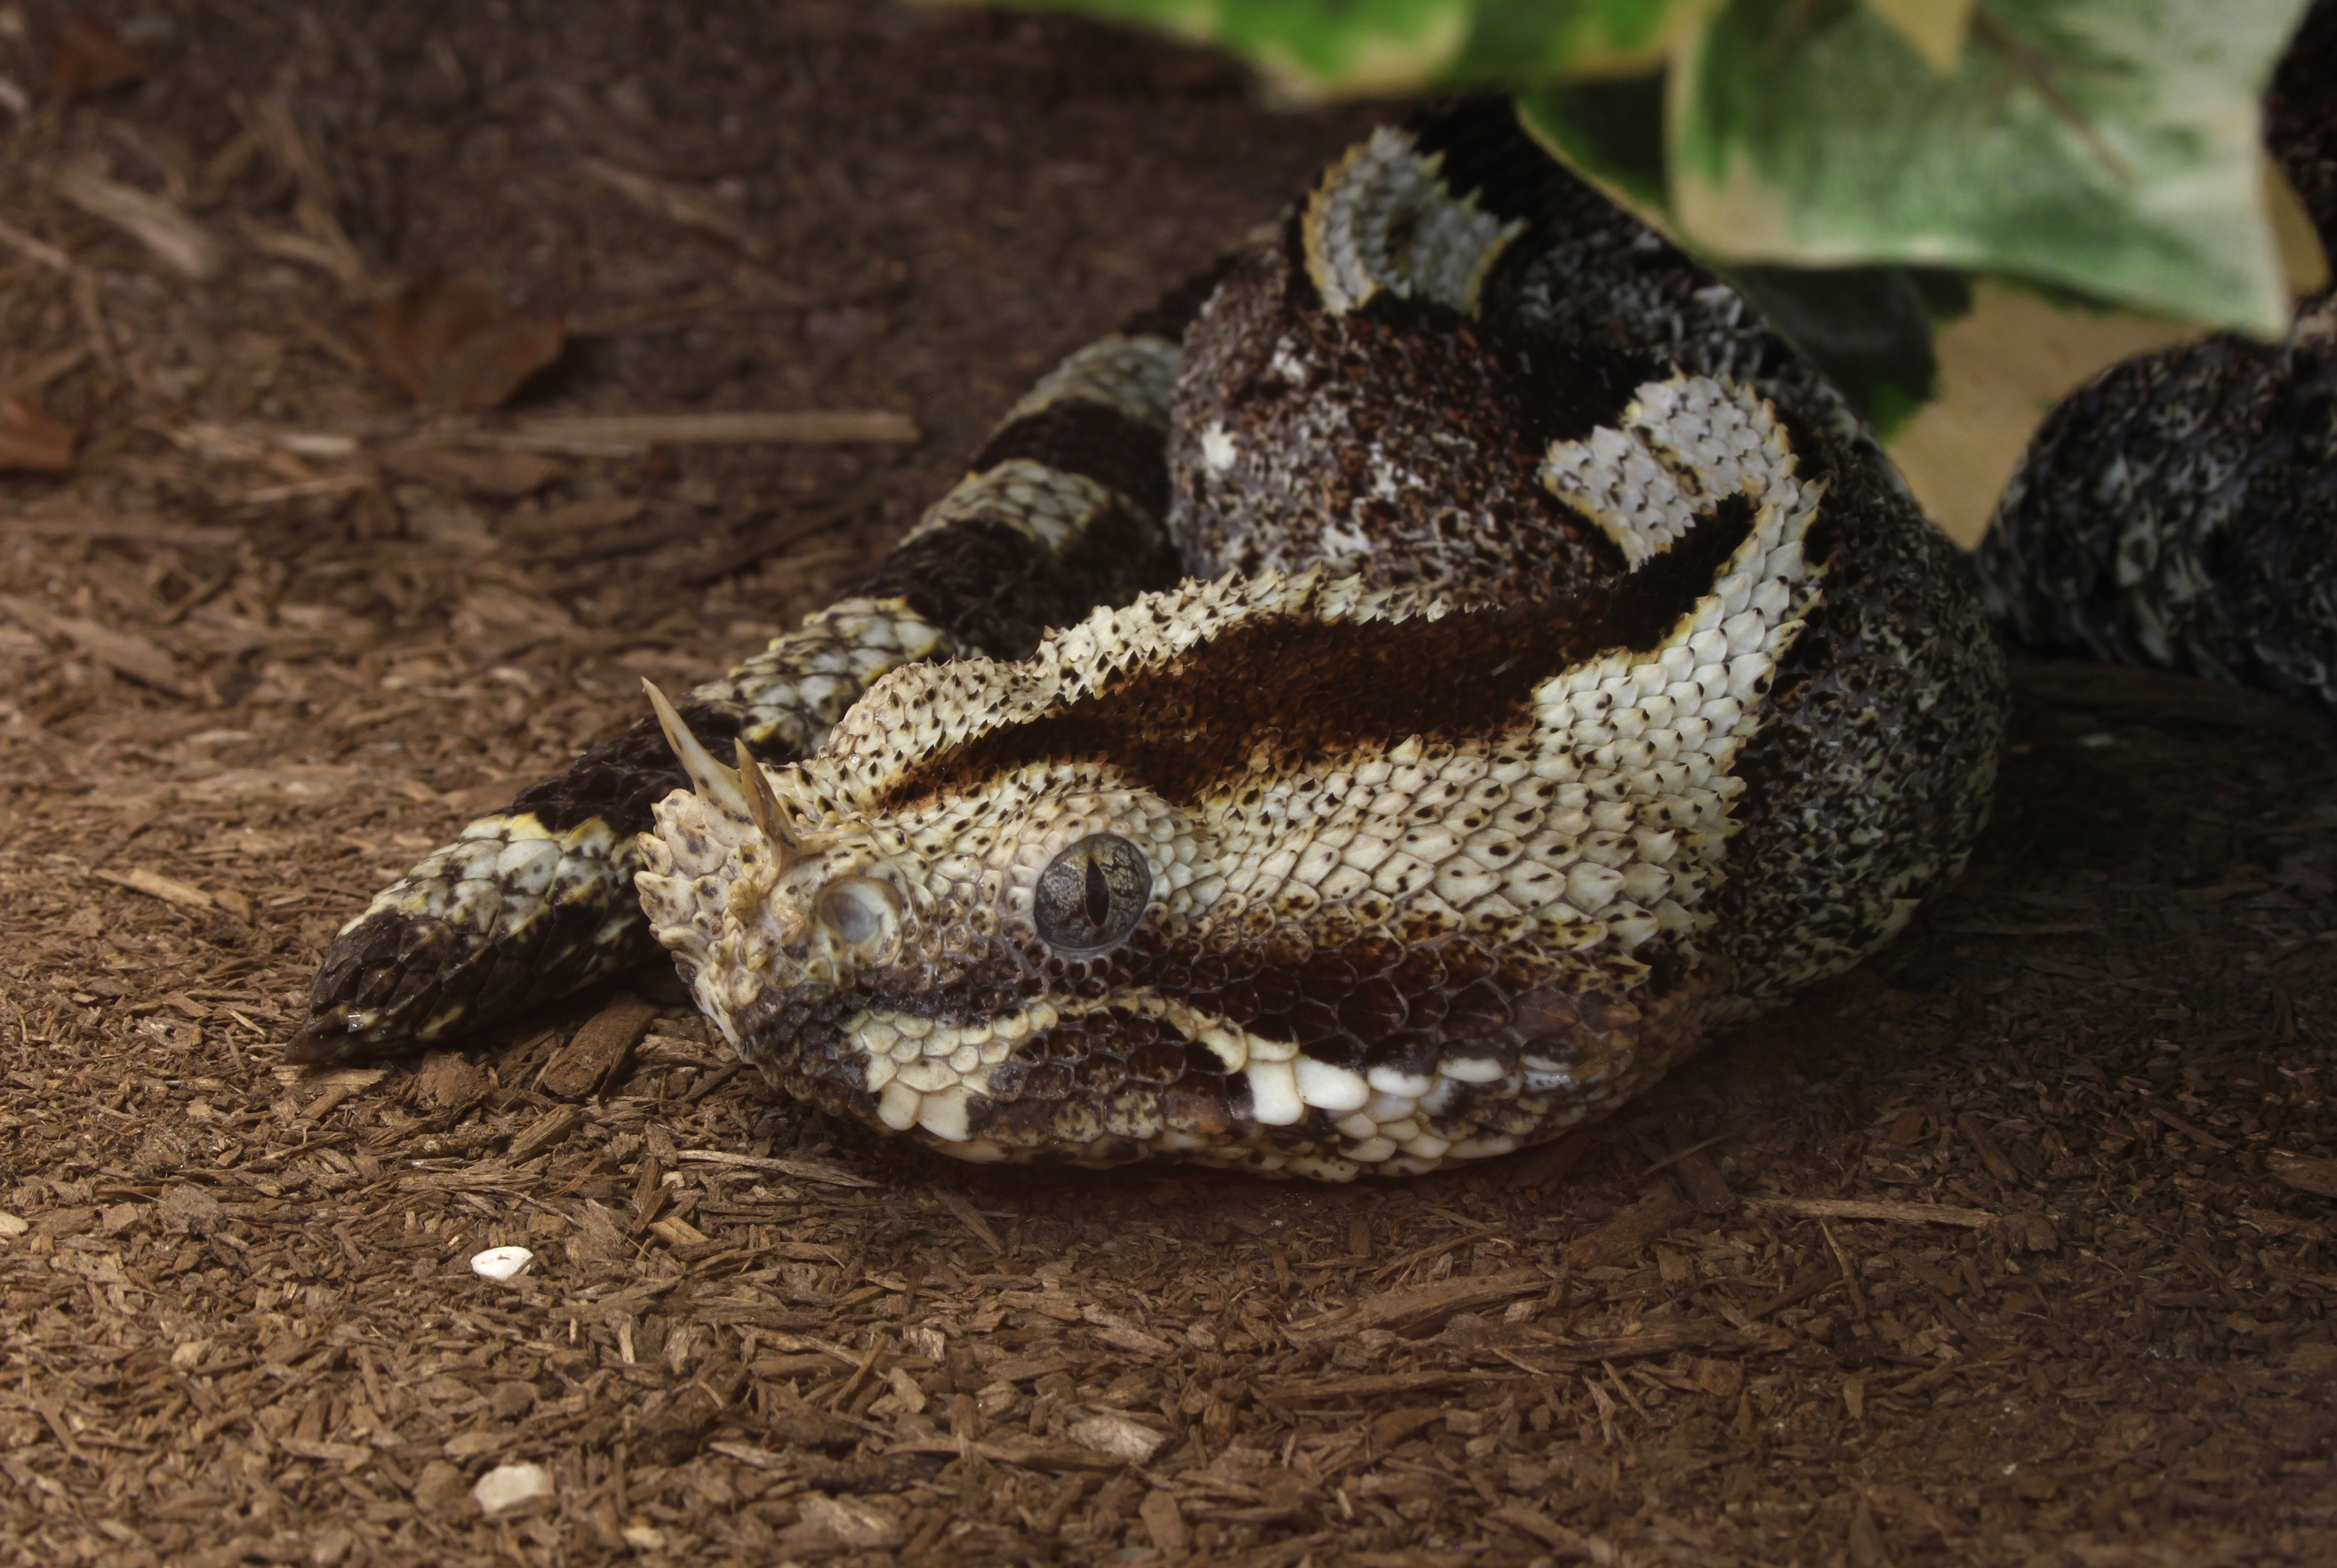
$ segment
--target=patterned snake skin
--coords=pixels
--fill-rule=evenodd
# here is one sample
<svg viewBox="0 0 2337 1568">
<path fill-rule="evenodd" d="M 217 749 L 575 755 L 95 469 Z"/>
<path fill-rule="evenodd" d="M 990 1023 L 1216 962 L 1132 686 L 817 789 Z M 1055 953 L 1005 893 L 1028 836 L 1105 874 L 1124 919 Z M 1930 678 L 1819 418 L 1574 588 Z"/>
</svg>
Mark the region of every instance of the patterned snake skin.
<svg viewBox="0 0 2337 1568">
<path fill-rule="evenodd" d="M 2337 709 L 2337 291 L 2325 288 L 2303 303 L 2284 339 L 2270 345 L 2227 334 L 2130 360 L 2101 375 L 2054 411 L 2005 493 L 1977 561 L 1990 612 L 2025 647 L 2250 683 Z M 2321 0 L 2293 41 L 2267 97 L 2267 142 L 2300 195 L 2327 253 L 2337 253 L 2337 3 Z"/>
<path fill-rule="evenodd" d="M 294 1061 L 347 1062 L 455 1036 L 615 972 L 661 942 L 725 1037 L 771 1081 L 825 1107 L 968 1159 L 1116 1162 L 1158 1156 L 1331 1179 L 1418 1171 L 1518 1148 L 1613 1110 L 1710 1036 L 1877 948 L 1958 871 L 1986 813 L 2004 712 L 2002 662 L 1960 564 L 1833 392 L 1729 289 L 1549 162 L 1499 106 L 1477 103 L 1382 131 L 1331 168 L 1276 233 L 1062 363 L 1013 407 L 958 484 L 857 592 L 720 681 L 698 688 L 428 858 L 344 929 L 318 975 Z"/>
</svg>

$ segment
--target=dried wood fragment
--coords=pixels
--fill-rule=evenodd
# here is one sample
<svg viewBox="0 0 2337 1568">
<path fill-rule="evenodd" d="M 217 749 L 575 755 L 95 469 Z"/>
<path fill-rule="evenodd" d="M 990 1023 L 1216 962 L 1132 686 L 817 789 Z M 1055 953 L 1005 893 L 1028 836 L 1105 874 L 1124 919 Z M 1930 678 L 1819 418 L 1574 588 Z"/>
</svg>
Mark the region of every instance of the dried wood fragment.
<svg viewBox="0 0 2337 1568">
<path fill-rule="evenodd" d="M 642 211 L 676 225 L 722 238 L 750 256 L 762 260 L 768 255 L 768 240 L 747 225 L 739 214 L 720 201 L 683 185 L 648 175 L 602 159 L 587 156 L 578 160 L 575 167 L 639 206 Z"/>
<path fill-rule="evenodd" d="M 0 469 L 54 474 L 70 471 L 79 434 L 72 426 L 52 417 L 27 397 L 0 397 Z"/>
<path fill-rule="evenodd" d="M 418 445 L 385 449 L 375 457 L 384 469 L 398 476 L 498 497 L 514 497 L 527 495 L 543 486 L 561 471 L 558 464 L 548 456 L 519 451 L 464 451 L 440 446 Z"/>
<path fill-rule="evenodd" d="M 209 281 L 223 271 L 229 253 L 225 246 L 201 224 L 165 199 L 110 179 L 87 167 L 66 171 L 55 182 L 59 194 L 83 211 L 128 232 L 167 265 L 194 281 Z"/>
<path fill-rule="evenodd" d="M 322 1083 L 322 1092 L 301 1111 L 301 1115 L 311 1121 L 318 1121 L 349 1098 L 380 1083 L 387 1074 L 385 1068 L 340 1068 L 321 1075 L 315 1081 Z"/>
<path fill-rule="evenodd" d="M 921 439 L 920 430 L 906 415 L 883 410 L 755 411 L 552 416 L 525 420 L 500 434 L 495 444 L 518 446 L 538 450 L 631 454 L 661 445 L 907 443 Z"/>
<path fill-rule="evenodd" d="M 2265 1167 L 2276 1178 L 2290 1186 L 2322 1197 L 2337 1198 L 2337 1160 L 2297 1155 L 2292 1152 L 2275 1151 L 2265 1155 Z"/>
<path fill-rule="evenodd" d="M 1550 1518 L 1545 1512 L 1520 1502 L 1493 1510 L 1490 1517 L 1559 1551 L 1596 1562 L 1615 1558 L 1611 1546 L 1603 1553 L 1588 1538 Z"/>
<path fill-rule="evenodd" d="M 1495 1304 L 1547 1289 L 1550 1277 L 1538 1269 L 1511 1270 L 1498 1275 L 1454 1278 L 1427 1285 L 1393 1290 L 1288 1328 L 1292 1338 L 1304 1342 L 1336 1333 L 1343 1337 L 1374 1328 L 1412 1334 L 1433 1329 L 1455 1314 Z"/>
<path fill-rule="evenodd" d="M 823 1184 L 854 1188 L 874 1188 L 884 1184 L 830 1162 L 806 1156 L 762 1156 L 721 1150 L 686 1150 L 676 1152 L 681 1161 L 706 1163 L 773 1171 Z"/>
<path fill-rule="evenodd" d="M 1694 1144 L 1678 1147 L 1668 1159 L 1673 1177 L 1687 1202 L 1700 1214 L 1715 1217 L 1733 1212 L 1737 1201 L 1717 1163 L 1707 1152 L 1710 1146 L 1729 1135 L 1720 1134 Z"/>
<path fill-rule="evenodd" d="M 1618 1264 L 1637 1255 L 1650 1242 L 1694 1217 L 1695 1210 L 1682 1200 L 1667 1192 L 1645 1200 L 1636 1208 L 1617 1216 L 1595 1230 L 1566 1245 L 1560 1255 L 1567 1264 L 1577 1269 Z"/>
<path fill-rule="evenodd" d="M 2148 1113 L 2164 1124 L 2180 1132 L 2207 1151 L 2217 1152 L 2228 1152 L 2230 1144 L 2198 1127 L 2188 1120 L 2164 1107 L 2151 1106 Z"/>
<path fill-rule="evenodd" d="M 52 612 L 35 601 L 18 595 L 0 594 L 0 609 L 32 631 L 69 640 L 80 652 L 102 664 L 142 683 L 183 698 L 192 695 L 191 689 L 180 679 L 175 660 L 168 652 L 145 639 L 82 617 Z"/>
<path fill-rule="evenodd" d="M 2000 1146 L 1984 1121 L 1975 1113 L 1967 1112 L 1959 1114 L 1956 1119 L 1958 1129 L 1980 1158 L 1990 1175 L 2000 1181 L 2011 1182 L 2019 1180 L 2020 1174 Z"/>
<path fill-rule="evenodd" d="M 100 94 L 145 80 L 149 71 L 144 59 L 113 28 L 95 19 L 67 11 L 59 20 L 51 62 L 49 90 L 57 100 L 70 102 Z"/>
<path fill-rule="evenodd" d="M 220 906 L 213 896 L 200 887 L 152 871 L 137 868 L 120 872 L 101 868 L 91 873 L 96 878 L 184 907 L 200 910 L 210 910 Z"/>
<path fill-rule="evenodd" d="M 670 1216 L 651 1222 L 647 1228 L 671 1245 L 677 1247 L 699 1245 L 709 1240 L 706 1234 L 680 1216 Z"/>
<path fill-rule="evenodd" d="M 1180 1561 L 1189 1550 L 1190 1537 L 1177 1496 L 1166 1489 L 1156 1489 L 1147 1495 L 1139 1509 L 1139 1516 L 1156 1550 L 1172 1563 Z"/>
<path fill-rule="evenodd" d="M 657 1006 L 638 995 L 621 992 L 582 1027 L 564 1047 L 552 1054 L 537 1078 L 538 1090 L 565 1099 L 582 1099 L 595 1093 L 614 1078 L 657 1014 Z"/>
<path fill-rule="evenodd" d="M 1175 1347 L 1160 1338 L 1127 1325 L 1110 1325 L 1097 1329 L 1096 1338 L 1108 1346 L 1129 1354 L 1150 1357 L 1161 1357 L 1174 1353 Z"/>
<path fill-rule="evenodd" d="M 434 1051 L 425 1054 L 414 1080 L 413 1092 L 419 1100 L 445 1112 L 456 1113 L 484 1093 L 488 1083 L 484 1074 L 463 1052 Z"/>
<path fill-rule="evenodd" d="M 933 1194 L 936 1201 L 979 1240 L 993 1256 L 1002 1256 L 1005 1250 L 1001 1240 L 973 1204 L 961 1194 L 942 1190 Z"/>
<path fill-rule="evenodd" d="M 1371 1418 L 1365 1428 L 1371 1450 L 1383 1453 L 1393 1448 L 1417 1432 L 1443 1421 L 1446 1412 L 1442 1406 L 1402 1407 L 1384 1411 Z"/>
<path fill-rule="evenodd" d="M 74 270 L 74 262 L 68 253 L 0 219 L 0 243 L 4 243 L 37 263 L 60 272 L 70 274 Z"/>
<path fill-rule="evenodd" d="M 1296 1402 L 1330 1399 L 1371 1398 L 1423 1392 L 1446 1387 L 1520 1381 L 1530 1375 L 1527 1370 L 1474 1371 L 1459 1368 L 1319 1377 L 1277 1377 L 1258 1379 L 1259 1391 L 1273 1399 Z"/>
<path fill-rule="evenodd" d="M 0 536 L 57 540 L 89 539 L 183 545 L 220 553 L 232 553 L 248 536 L 244 529 L 166 523 L 147 517 L 64 515 L 61 516 L 15 516 L 0 519 Z"/>
<path fill-rule="evenodd" d="M 400 294 L 346 320 L 344 329 L 378 372 L 425 407 L 476 410 L 494 407 L 508 400 L 527 379 L 556 359 L 565 341 L 562 324 L 556 319 L 519 315 L 482 288 L 427 276 Z"/>
<path fill-rule="evenodd" d="M 1722 1325 L 1706 1323 L 1651 1331 L 1632 1336 L 1568 1341 L 1547 1347 L 1535 1347 L 1529 1354 L 1533 1357 L 1569 1363 L 1598 1363 L 1667 1356 L 1679 1350 L 1706 1348 L 1734 1338 Z"/>
<path fill-rule="evenodd" d="M 1990 1210 L 1940 1205 L 1885 1200 L 1804 1198 L 1756 1198 L 1748 1200 L 1748 1208 L 1790 1213 L 1803 1218 L 1864 1220 L 1912 1224 L 1930 1223 L 1980 1230 L 1998 1222 L 1999 1216 Z"/>
<path fill-rule="evenodd" d="M 561 1105 L 543 1114 L 515 1136 L 509 1146 L 508 1156 L 513 1162 L 523 1161 L 557 1145 L 572 1134 L 582 1119 L 582 1112 L 576 1105 Z"/>
</svg>

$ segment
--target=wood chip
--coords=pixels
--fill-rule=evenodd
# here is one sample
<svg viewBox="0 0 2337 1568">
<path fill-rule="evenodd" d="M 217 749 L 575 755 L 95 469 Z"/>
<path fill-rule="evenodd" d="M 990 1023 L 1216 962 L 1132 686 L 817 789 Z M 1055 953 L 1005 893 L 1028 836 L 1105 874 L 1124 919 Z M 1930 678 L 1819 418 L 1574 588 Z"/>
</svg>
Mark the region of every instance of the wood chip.
<svg viewBox="0 0 2337 1568">
<path fill-rule="evenodd" d="M 749 227 L 733 209 L 714 198 L 668 181 L 660 180 L 598 158 L 587 157 L 577 160 L 575 167 L 628 199 L 647 212 L 684 228 L 719 236 L 759 259 L 768 254 L 768 240 Z"/>
<path fill-rule="evenodd" d="M 1990 1175 L 2000 1182 L 2014 1182 L 2019 1179 L 2019 1173 L 2000 1147 L 1985 1122 L 1974 1112 L 1964 1112 L 1958 1115 L 1956 1124 L 1965 1140 L 1979 1156 Z"/>
<path fill-rule="evenodd" d="M 75 270 L 73 260 L 68 253 L 0 219 L 0 241 L 39 264 L 62 273 L 70 274 Z"/>
<path fill-rule="evenodd" d="M 693 1246 L 704 1243 L 709 1237 L 687 1220 L 678 1216 L 669 1216 L 651 1222 L 648 1229 L 673 1246 Z"/>
<path fill-rule="evenodd" d="M 55 540 L 88 539 L 181 545 L 230 554 L 249 536 L 244 529 L 165 522 L 156 518 L 111 515 L 20 516 L 0 517 L 0 536 Z"/>
<path fill-rule="evenodd" d="M 70 470 L 79 434 L 72 426 L 51 417 L 26 397 L 0 397 L 0 469 L 56 474 Z"/>
<path fill-rule="evenodd" d="M 890 411 L 752 411 L 540 417 L 518 423 L 499 436 L 499 443 L 543 450 L 611 454 L 641 452 L 657 446 L 771 444 L 906 443 L 920 440 L 921 433 L 909 416 Z"/>
<path fill-rule="evenodd" d="M 1148 1494 L 1139 1509 L 1139 1516 L 1155 1549 L 1173 1563 L 1182 1558 L 1189 1549 L 1191 1537 L 1175 1493 L 1163 1489 L 1157 1489 Z"/>
<path fill-rule="evenodd" d="M 816 1182 L 844 1187 L 874 1188 L 885 1183 L 862 1176 L 830 1162 L 807 1157 L 760 1156 L 719 1150 L 691 1150 L 677 1152 L 680 1161 L 769 1171 Z"/>
<path fill-rule="evenodd" d="M 2293 1188 L 2322 1197 L 2337 1199 L 2337 1160 L 2303 1156 L 2285 1152 L 2272 1152 L 2265 1156 L 2265 1167 L 2277 1179 Z"/>
<path fill-rule="evenodd" d="M 1296 1401 L 1383 1397 L 1455 1386 L 1516 1381 L 1533 1375 L 1530 1370 L 1486 1372 L 1455 1369 L 1310 1377 L 1278 1377 L 1259 1379 L 1259 1389 L 1273 1398 Z"/>
<path fill-rule="evenodd" d="M 1649 1242 L 1693 1219 L 1696 1211 L 1682 1199 L 1667 1192 L 1649 1199 L 1566 1246 L 1561 1253 L 1565 1262 L 1578 1269 L 1616 1264 L 1637 1257 Z"/>
<path fill-rule="evenodd" d="M 319 1075 L 323 1085 L 321 1092 L 301 1110 L 302 1116 L 313 1121 L 319 1121 L 348 1098 L 380 1083 L 388 1074 L 383 1068 L 342 1068 Z"/>
<path fill-rule="evenodd" d="M 1670 1157 L 1673 1176 L 1691 1207 L 1700 1215 L 1717 1218 L 1734 1211 L 1737 1200 L 1718 1164 L 1707 1152 L 1709 1145 L 1721 1140 L 1716 1136 L 1698 1145 L 1682 1148 Z"/>
<path fill-rule="evenodd" d="M 197 220 L 167 200 L 109 179 L 91 168 L 74 168 L 57 178 L 57 192 L 83 211 L 126 231 L 171 268 L 194 281 L 215 279 L 225 267 L 229 253 L 223 244 Z"/>
<path fill-rule="evenodd" d="M 59 101 L 69 102 L 97 95 L 145 80 L 149 70 L 143 58 L 111 25 L 69 10 L 59 17 L 50 69 L 50 92 Z"/>
<path fill-rule="evenodd" d="M 561 472 L 561 465 L 546 456 L 521 451 L 466 451 L 440 446 L 416 446 L 385 449 L 375 456 L 381 466 L 397 476 L 498 497 L 522 497 L 542 487 Z"/>
<path fill-rule="evenodd" d="M 961 1194 L 946 1191 L 936 1191 L 932 1195 L 937 1202 L 980 1240 L 993 1256 L 1002 1255 L 1005 1248 L 987 1221 L 971 1201 Z"/>
<path fill-rule="evenodd" d="M 2148 1112 L 2156 1119 L 2184 1135 L 2207 1151 L 2217 1152 L 2229 1152 L 2229 1144 L 2165 1107 L 2151 1106 Z"/>
<path fill-rule="evenodd" d="M 425 407 L 473 410 L 496 407 L 509 399 L 527 379 L 556 359 L 565 340 L 559 320 L 515 313 L 484 289 L 433 276 L 346 320 L 344 329 L 381 375 Z"/>
<path fill-rule="evenodd" d="M 1454 1314 L 1547 1289 L 1550 1277 L 1539 1270 L 1514 1270 L 1497 1275 L 1451 1279 L 1432 1284 L 1390 1291 L 1289 1328 L 1292 1338 L 1304 1341 L 1335 1334 L 1343 1337 L 1374 1328 L 1414 1334 L 1435 1327 Z"/>
<path fill-rule="evenodd" d="M 1625 1337 L 1564 1341 L 1552 1346 L 1533 1348 L 1521 1354 L 1529 1358 L 1589 1363 L 1629 1360 L 1672 1354 L 1682 1349 L 1703 1348 L 1732 1337 L 1725 1327 L 1715 1324 L 1697 1324 L 1676 1328 L 1658 1329 Z"/>
<path fill-rule="evenodd" d="M 1549 1517 L 1545 1513 L 1525 1503 L 1509 1504 L 1492 1511 L 1491 1517 L 1571 1556 L 1588 1557 L 1595 1562 L 1602 1560 L 1582 1535 Z"/>
<path fill-rule="evenodd" d="M 659 1012 L 658 1006 L 631 993 L 620 993 L 582 1027 L 572 1038 L 549 1059 L 537 1079 L 536 1087 L 543 1093 L 565 1099 L 582 1099 L 598 1093 L 620 1070 Z"/>
<path fill-rule="evenodd" d="M 198 887 L 143 868 L 134 868 L 125 871 L 99 868 L 91 873 L 97 878 L 184 907 L 200 910 L 210 910 L 220 906 L 213 895 Z"/>
<path fill-rule="evenodd" d="M 1917 1224 L 1939 1224 L 1980 1230 L 1997 1223 L 1999 1218 L 1993 1211 L 1977 1209 L 1887 1200 L 1802 1198 L 1755 1198 L 1747 1200 L 1748 1207 L 1757 1210 L 1785 1212 L 1806 1218 L 1861 1220 Z"/>
<path fill-rule="evenodd" d="M 576 1105 L 562 1105 L 552 1110 L 533 1122 L 512 1140 L 507 1157 L 515 1162 L 526 1160 L 565 1141 L 582 1121 L 582 1112 Z"/>
<path fill-rule="evenodd" d="M 172 656 L 148 640 L 82 617 L 53 612 L 36 602 L 18 595 L 0 594 L 0 609 L 30 629 L 72 642 L 81 652 L 120 673 L 166 692 L 183 697 L 191 695 L 191 690 L 181 680 Z"/>
</svg>

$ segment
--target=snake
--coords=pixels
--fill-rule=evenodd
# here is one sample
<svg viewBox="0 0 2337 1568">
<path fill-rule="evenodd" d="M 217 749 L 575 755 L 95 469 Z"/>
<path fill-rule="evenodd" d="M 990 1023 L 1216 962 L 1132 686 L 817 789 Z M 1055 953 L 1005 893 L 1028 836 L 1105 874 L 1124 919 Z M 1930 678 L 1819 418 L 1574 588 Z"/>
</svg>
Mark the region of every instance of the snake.
<svg viewBox="0 0 2337 1568">
<path fill-rule="evenodd" d="M 713 1028 L 770 1083 L 822 1109 L 963 1160 L 1106 1165 L 1163 1159 L 1325 1180 L 1414 1174 L 1530 1147 L 1613 1112 L 1716 1036 L 1878 951 L 1959 874 L 1987 819 L 2009 702 L 2000 633 L 2335 699 L 2337 507 L 2328 496 L 2328 298 L 2308 302 L 2284 345 L 2219 340 L 2111 372 L 2049 420 L 1976 558 L 1935 530 L 1843 396 L 1736 289 L 1551 161 L 1498 99 L 1427 107 L 1353 147 L 1251 243 L 1052 368 L 1006 412 L 965 472 L 854 591 L 722 676 L 669 701 L 430 854 L 340 929 L 318 971 L 291 1061 L 347 1063 L 457 1040 L 622 971 L 663 946 Z M 2197 591 L 2203 553 L 2230 554 L 2255 481 L 2293 495 L 2274 528 L 2285 552 L 2232 593 Z M 2327 121 L 2291 137 L 2309 171 L 2330 165 Z M 2205 379 L 2242 395 L 2205 405 L 2164 394 Z M 2108 475 L 2152 503 L 2101 507 Z"/>
</svg>

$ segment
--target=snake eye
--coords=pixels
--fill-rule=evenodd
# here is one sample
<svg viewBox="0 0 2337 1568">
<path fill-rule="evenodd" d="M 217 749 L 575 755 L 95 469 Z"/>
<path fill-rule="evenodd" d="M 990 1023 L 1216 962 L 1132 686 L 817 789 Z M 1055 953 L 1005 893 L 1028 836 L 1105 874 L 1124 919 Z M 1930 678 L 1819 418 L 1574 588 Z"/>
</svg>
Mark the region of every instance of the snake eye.
<svg viewBox="0 0 2337 1568">
<path fill-rule="evenodd" d="M 871 949 L 887 935 L 901 911 L 900 896 L 889 883 L 867 877 L 846 875 L 828 884 L 820 894 L 816 906 L 818 918 L 848 947 Z"/>
<path fill-rule="evenodd" d="M 1100 833 L 1081 838 L 1060 852 L 1041 875 L 1034 890 L 1032 917 L 1039 936 L 1061 956 L 1076 958 L 1096 956 L 1123 942 L 1140 921 L 1149 902 L 1152 877 L 1144 855 L 1129 841 L 1114 834 Z"/>
</svg>

